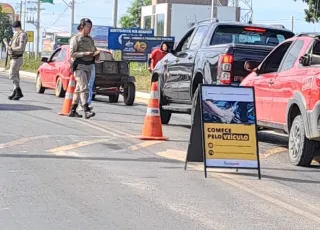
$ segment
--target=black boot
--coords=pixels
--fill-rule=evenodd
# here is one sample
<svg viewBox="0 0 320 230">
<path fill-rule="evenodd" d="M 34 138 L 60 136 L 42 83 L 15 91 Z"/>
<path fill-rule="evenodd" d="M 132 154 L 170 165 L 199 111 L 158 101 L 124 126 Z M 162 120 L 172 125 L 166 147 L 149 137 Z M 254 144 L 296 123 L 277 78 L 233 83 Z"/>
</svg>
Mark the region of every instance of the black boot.
<svg viewBox="0 0 320 230">
<path fill-rule="evenodd" d="M 18 88 L 16 88 L 16 94 L 13 98 L 13 100 L 18 100 L 23 97 L 25 96 L 22 94 L 22 91 L 20 87 Z"/>
<path fill-rule="evenodd" d="M 95 113 L 91 111 L 91 110 L 88 105 L 89 104 L 86 104 L 82 107 L 84 107 L 84 113 L 85 119 L 88 119 L 95 116 Z"/>
<path fill-rule="evenodd" d="M 83 116 L 79 114 L 76 110 L 77 110 L 78 104 L 73 104 L 71 108 L 71 113 L 70 111 L 69 117 L 75 117 L 82 118 Z"/>
<path fill-rule="evenodd" d="M 12 95 L 7 98 L 10 100 L 11 100 L 15 97 L 17 92 L 16 93 L 16 89 L 14 89 Z"/>
</svg>

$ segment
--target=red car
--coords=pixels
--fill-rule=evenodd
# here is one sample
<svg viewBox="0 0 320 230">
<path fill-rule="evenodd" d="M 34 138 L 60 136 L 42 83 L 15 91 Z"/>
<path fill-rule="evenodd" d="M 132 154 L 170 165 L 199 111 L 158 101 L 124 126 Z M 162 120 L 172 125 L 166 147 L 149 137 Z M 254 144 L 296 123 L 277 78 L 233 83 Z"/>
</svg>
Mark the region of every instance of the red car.
<svg viewBox="0 0 320 230">
<path fill-rule="evenodd" d="M 300 34 L 283 42 L 276 47 L 260 64 L 253 61 L 246 62 L 247 70 L 253 71 L 241 83 L 242 86 L 253 86 L 255 90 L 256 106 L 258 125 L 265 129 L 271 129 L 282 130 L 289 134 L 289 157 L 292 164 L 302 166 L 309 166 L 314 158 L 320 155 L 319 147 L 320 135 L 320 34 Z"/>
<path fill-rule="evenodd" d="M 54 52 L 49 58 L 43 57 L 41 61 L 44 63 L 39 67 L 37 75 L 36 84 L 36 92 L 42 94 L 44 93 L 46 89 L 55 89 L 55 95 L 58 97 L 64 97 L 66 91 L 68 86 L 69 79 L 71 74 L 70 69 L 70 49 L 69 45 L 63 45 L 54 51 Z M 100 54 L 100 61 L 109 60 L 113 60 L 111 53 L 107 50 L 99 49 L 101 53 Z"/>
</svg>

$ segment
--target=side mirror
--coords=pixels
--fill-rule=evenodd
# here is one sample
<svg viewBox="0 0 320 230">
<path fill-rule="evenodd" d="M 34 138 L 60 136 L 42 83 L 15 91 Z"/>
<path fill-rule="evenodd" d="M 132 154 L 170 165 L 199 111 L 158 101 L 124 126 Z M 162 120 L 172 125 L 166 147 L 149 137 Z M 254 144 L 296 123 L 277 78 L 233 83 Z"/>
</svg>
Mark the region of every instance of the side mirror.
<svg viewBox="0 0 320 230">
<path fill-rule="evenodd" d="M 47 63 L 49 59 L 47 58 L 49 57 L 42 57 L 41 60 L 41 62 L 46 63 Z"/>
<path fill-rule="evenodd" d="M 249 72 L 257 72 L 257 68 L 260 64 L 260 62 L 254 61 L 246 61 L 244 65 L 244 69 Z"/>
<path fill-rule="evenodd" d="M 299 58 L 299 63 L 303 66 L 308 66 L 310 65 L 311 57 L 309 54 L 306 54 L 302 56 Z"/>
</svg>

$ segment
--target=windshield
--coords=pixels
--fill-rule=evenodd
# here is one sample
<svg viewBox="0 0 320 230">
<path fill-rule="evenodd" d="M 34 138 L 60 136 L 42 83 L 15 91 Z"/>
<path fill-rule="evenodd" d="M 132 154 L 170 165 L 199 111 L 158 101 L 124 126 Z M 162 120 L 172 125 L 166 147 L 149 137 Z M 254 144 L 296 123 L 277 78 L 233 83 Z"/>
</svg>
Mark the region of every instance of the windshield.
<svg viewBox="0 0 320 230">
<path fill-rule="evenodd" d="M 211 40 L 210 45 L 216 45 L 232 43 L 239 44 L 262 45 L 272 46 L 276 46 L 283 41 L 294 36 L 294 33 L 288 31 L 284 31 L 275 29 L 269 29 L 254 27 L 246 26 L 248 27 L 240 26 L 233 26 L 224 25 L 222 26 L 218 26 Z"/>
</svg>

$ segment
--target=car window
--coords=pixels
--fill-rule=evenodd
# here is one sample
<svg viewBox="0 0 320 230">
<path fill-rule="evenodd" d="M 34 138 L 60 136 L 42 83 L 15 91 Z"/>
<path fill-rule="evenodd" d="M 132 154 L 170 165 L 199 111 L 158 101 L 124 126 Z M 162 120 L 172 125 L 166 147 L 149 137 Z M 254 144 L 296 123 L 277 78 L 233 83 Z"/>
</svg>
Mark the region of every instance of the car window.
<svg viewBox="0 0 320 230">
<path fill-rule="evenodd" d="M 64 62 L 66 58 L 66 49 L 62 49 L 59 53 L 59 54 L 56 59 L 55 61 L 58 62 Z"/>
<path fill-rule="evenodd" d="M 312 50 L 311 51 L 313 55 L 320 55 L 320 40 L 316 39 L 313 44 L 312 46 Z"/>
<path fill-rule="evenodd" d="M 188 48 L 189 49 L 195 49 L 199 47 L 203 37 L 206 32 L 207 32 L 208 26 L 200 26 L 196 31 Z"/>
<path fill-rule="evenodd" d="M 213 35 L 210 42 L 210 45 L 216 45 L 232 43 L 239 44 L 262 45 L 266 45 L 275 47 L 276 46 L 285 40 L 294 36 L 294 33 L 277 29 L 271 28 L 259 28 L 251 26 L 226 25 L 225 25 L 218 26 Z"/>
<path fill-rule="evenodd" d="M 189 30 L 185 37 L 183 37 L 181 41 L 178 44 L 175 50 L 177 52 L 183 51 L 187 49 L 188 45 L 188 44 L 190 41 L 190 39 L 194 31 L 194 27 L 192 30 Z"/>
<path fill-rule="evenodd" d="M 283 61 L 283 64 L 280 71 L 284 71 L 292 68 L 294 65 L 296 61 L 299 56 L 299 54 L 304 45 L 304 41 L 302 40 L 297 40 L 290 48 L 288 51 L 288 52 Z"/>
<path fill-rule="evenodd" d="M 260 74 L 278 72 L 278 70 L 283 59 L 287 51 L 291 45 L 293 41 L 289 41 L 282 44 L 272 51 L 266 58 L 263 62 L 259 71 Z"/>
<path fill-rule="evenodd" d="M 61 50 L 60 48 L 59 50 L 58 50 L 51 56 L 50 60 L 51 62 L 55 62 L 60 54 Z"/>
</svg>

